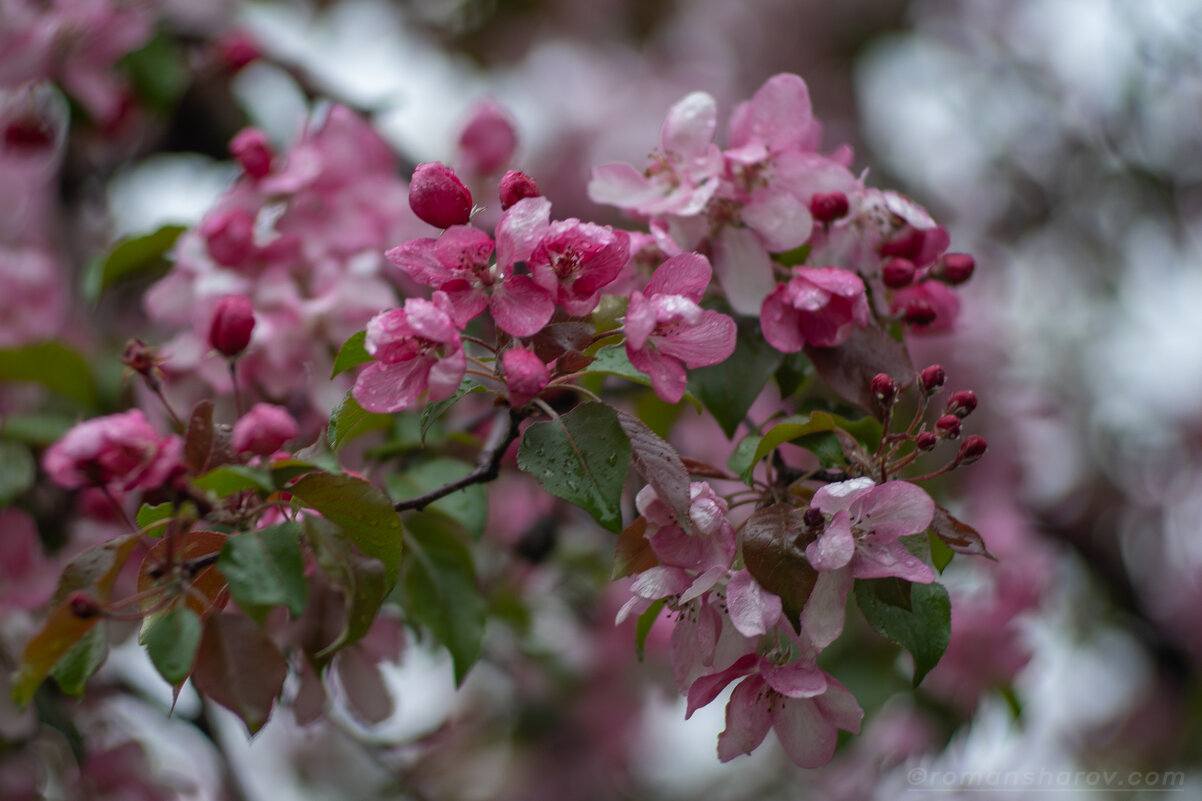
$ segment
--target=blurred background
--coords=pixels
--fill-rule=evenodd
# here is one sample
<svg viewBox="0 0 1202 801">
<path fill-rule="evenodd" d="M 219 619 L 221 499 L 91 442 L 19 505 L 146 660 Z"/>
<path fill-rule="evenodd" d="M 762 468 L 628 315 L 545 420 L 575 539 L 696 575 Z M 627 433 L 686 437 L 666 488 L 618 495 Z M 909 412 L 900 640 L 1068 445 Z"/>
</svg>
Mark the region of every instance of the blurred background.
<svg viewBox="0 0 1202 801">
<path fill-rule="evenodd" d="M 79 3 L 98 15 L 77 29 L 78 69 L 33 63 L 43 4 L 0 0 L 0 86 L 6 86 L 0 178 L 12 188 L 0 202 L 0 347 L 60 337 L 112 355 L 128 336 L 152 333 L 133 283 L 88 306 L 81 289 L 88 263 L 119 238 L 171 224 L 196 225 L 233 180 L 228 140 L 252 123 L 285 148 L 319 100 L 343 103 L 368 119 L 407 164 L 465 159 L 461 135 L 484 103 L 498 103 L 518 136 L 510 165 L 534 175 L 557 215 L 631 225 L 585 195 L 590 167 L 615 160 L 644 164 L 669 105 L 693 89 L 711 92 L 724 116 L 776 72 L 798 72 L 809 84 L 826 151 L 848 142 L 870 186 L 897 188 L 924 205 L 977 264 L 956 332 L 912 340 L 915 364 L 943 363 L 954 383 L 982 399 L 976 422 L 992 449 L 959 483 L 940 488 L 958 515 L 978 528 L 998 562 L 957 558 L 943 578 L 953 596 L 953 640 L 942 665 L 915 691 L 895 650 L 867 638 L 860 650 L 831 653 L 826 667 L 854 691 L 867 712 L 864 729 L 821 771 L 795 769 L 770 741 L 753 756 L 719 765 L 713 745 L 723 717 L 717 702 L 686 722 L 654 631 L 644 664 L 634 662 L 631 630 L 613 628 L 604 540 L 565 523 L 552 561 L 530 561 L 519 582 L 527 625 L 490 629 L 489 656 L 456 694 L 445 657 L 415 642 L 385 671 L 396 712 L 374 722 L 340 708 L 303 728 L 284 710 L 249 744 L 240 723 L 184 694 L 173 718 L 163 716 L 171 693 L 136 649 L 114 648 L 89 701 L 62 706 L 104 759 L 82 767 L 88 799 L 591 799 L 1202 798 L 1202 81 L 1202 3 L 1192 0 L 741 0 L 341 0 L 337 2 Z M 21 778 L 43 774 L 61 742 L 15 709 L 0 714 L 0 798 L 77 797 L 51 783 L 29 796 Z M 42 402 L 33 389 L 13 383 L 0 389 L 0 410 L 13 419 Z M 8 530 L 44 522 L 27 497 L 1 512 Z M 539 518 L 515 487 L 510 518 Z M 11 554 L 3 597 L 25 591 Z M 39 70 L 60 88 L 18 88 Z M 9 645 L 24 631 L 15 617 L 4 625 Z"/>
</svg>

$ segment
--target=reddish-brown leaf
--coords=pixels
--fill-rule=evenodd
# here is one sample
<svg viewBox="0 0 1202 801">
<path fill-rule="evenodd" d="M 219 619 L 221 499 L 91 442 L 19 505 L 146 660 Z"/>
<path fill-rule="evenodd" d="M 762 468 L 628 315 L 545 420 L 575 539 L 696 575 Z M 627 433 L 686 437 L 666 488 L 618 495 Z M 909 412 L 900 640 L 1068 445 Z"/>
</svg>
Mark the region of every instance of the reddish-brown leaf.
<svg viewBox="0 0 1202 801">
<path fill-rule="evenodd" d="M 702 478 L 708 478 L 722 480 L 739 481 L 740 477 L 722 468 L 697 460 L 686 457 L 682 457 L 682 462 L 688 474 Z"/>
<path fill-rule="evenodd" d="M 974 528 L 954 517 L 943 507 L 936 505 L 936 510 L 930 526 L 935 535 L 947 545 L 953 552 L 969 555 L 980 555 L 996 561 L 995 557 L 988 551 L 982 537 Z"/>
<path fill-rule="evenodd" d="M 646 482 L 653 487 L 660 499 L 665 502 L 684 526 L 689 526 L 690 492 L 690 479 L 682 459 L 675 449 L 651 430 L 647 425 L 637 418 L 623 412 L 618 412 L 619 424 L 631 443 L 633 465 Z"/>
<path fill-rule="evenodd" d="M 168 550 L 173 547 L 176 563 L 184 563 L 219 553 L 228 537 L 226 534 L 212 531 L 193 531 L 176 538 L 173 546 L 165 538 L 155 543 L 143 559 L 137 578 L 138 593 L 145 593 L 156 585 L 173 581 L 167 572 Z M 189 593 L 186 602 L 189 608 L 203 618 L 223 607 L 228 599 L 227 584 L 224 578 L 214 565 L 208 565 L 194 575 L 191 586 L 197 593 Z M 155 605 L 161 597 L 152 595 L 143 599 L 141 606 L 145 610 Z"/>
<path fill-rule="evenodd" d="M 893 378 L 900 390 L 913 382 L 914 370 L 906 347 L 876 326 L 856 330 L 844 344 L 833 348 L 806 347 L 805 352 L 824 381 L 843 398 L 856 403 L 873 414 L 878 414 L 878 406 L 871 389 L 871 382 L 876 374 L 885 373 Z"/>
<path fill-rule="evenodd" d="M 281 690 L 288 671 L 285 657 L 256 623 L 245 616 L 221 612 L 207 619 L 191 677 L 194 685 L 200 693 L 237 714 L 244 722 L 251 734 L 257 732 L 268 719 L 274 702 Z"/>
<path fill-rule="evenodd" d="M 549 363 L 570 351 L 582 351 L 590 342 L 595 332 L 594 326 L 590 323 L 569 320 L 560 322 L 553 322 L 546 326 L 530 340 L 533 349 L 537 356 L 545 362 Z"/>
<path fill-rule="evenodd" d="M 189 420 L 185 437 L 185 462 L 192 473 L 198 475 L 218 466 L 235 461 L 231 446 L 231 428 L 227 425 L 215 423 L 213 419 L 213 403 L 208 400 L 202 400 L 194 408 Z"/>
<path fill-rule="evenodd" d="M 784 613 L 796 630 L 800 631 L 800 614 L 817 581 L 817 573 L 805 557 L 804 548 L 797 538 L 806 530 L 801 513 L 794 507 L 783 502 L 755 511 L 742 528 L 742 554 L 747 569 L 761 586 L 781 598 Z"/>
<path fill-rule="evenodd" d="M 637 574 L 660 564 L 645 535 L 646 527 L 646 519 L 640 515 L 622 531 L 617 540 L 612 579 L 616 579 Z"/>
<path fill-rule="evenodd" d="M 361 722 L 370 725 L 377 724 L 389 718 L 395 709 L 394 700 L 381 675 L 377 664 L 368 659 L 360 646 L 356 645 L 340 651 L 334 667 L 346 698 L 348 710 Z"/>
</svg>

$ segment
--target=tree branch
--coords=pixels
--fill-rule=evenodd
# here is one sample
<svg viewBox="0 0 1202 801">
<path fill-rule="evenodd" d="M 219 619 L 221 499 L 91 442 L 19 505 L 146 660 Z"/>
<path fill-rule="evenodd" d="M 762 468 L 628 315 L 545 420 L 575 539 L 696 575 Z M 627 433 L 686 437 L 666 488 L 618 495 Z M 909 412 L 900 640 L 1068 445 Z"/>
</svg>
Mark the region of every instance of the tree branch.
<svg viewBox="0 0 1202 801">
<path fill-rule="evenodd" d="M 499 472 L 501 459 L 506 451 L 519 435 L 519 424 L 522 416 L 517 410 L 509 409 L 499 413 L 484 447 L 479 456 L 476 468 L 464 477 L 425 494 L 395 503 L 393 508 L 398 512 L 413 510 L 420 511 L 430 504 L 450 494 L 473 484 L 489 482 L 495 479 Z"/>
</svg>

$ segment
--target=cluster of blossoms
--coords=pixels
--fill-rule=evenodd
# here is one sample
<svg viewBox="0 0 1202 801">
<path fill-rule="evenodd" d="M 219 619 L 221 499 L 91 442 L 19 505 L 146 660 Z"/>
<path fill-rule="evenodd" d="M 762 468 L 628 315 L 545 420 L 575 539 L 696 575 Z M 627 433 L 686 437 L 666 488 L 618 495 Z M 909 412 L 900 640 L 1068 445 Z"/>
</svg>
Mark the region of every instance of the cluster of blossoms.
<svg viewBox="0 0 1202 801">
<path fill-rule="evenodd" d="M 173 270 L 145 296 L 152 319 L 185 329 L 159 352 L 135 340 L 122 360 L 167 409 L 180 434 L 161 436 L 140 409 L 77 424 L 43 454 L 42 469 L 63 489 L 97 488 L 123 516 L 140 499 L 137 521 L 111 552 L 154 531 L 164 536 L 144 557 L 136 596 L 114 602 L 100 580 L 59 600 L 49 627 L 90 622 L 137 603 L 145 634 L 173 614 L 171 659 L 151 649 L 161 674 L 175 685 L 189 677 L 202 693 L 236 710 L 253 730 L 262 725 L 290 670 L 286 653 L 300 653 L 303 718 L 335 650 L 344 685 L 375 674 L 373 664 L 398 649 L 370 649 L 363 637 L 396 582 L 413 623 L 425 625 L 451 650 L 458 679 L 478 656 L 484 613 L 469 552 L 453 532 L 405 531 L 399 519 L 472 484 L 496 479 L 509 446 L 518 443 L 517 465 L 547 489 L 619 532 L 628 466 L 648 481 L 634 501 L 639 514 L 618 539 L 619 567 L 632 583 L 618 619 L 670 612 L 672 667 L 691 714 L 736 681 L 717 751 L 724 761 L 754 750 L 772 728 L 795 763 L 812 768 L 832 759 L 839 730 L 858 732 L 863 712 L 849 691 L 816 660 L 843 633 L 846 602 L 856 582 L 888 578 L 910 585 L 934 585 L 936 574 L 910 536 L 939 530 L 949 516 L 915 483 L 977 460 L 985 440 L 968 435 L 944 466 L 920 477 L 906 474 L 916 460 L 961 437 L 963 421 L 978 405 L 973 392 L 955 392 L 932 425 L 925 412 L 947 378 L 937 364 L 917 372 L 887 328 L 901 320 L 929 330 L 952 323 L 956 298 L 946 286 L 969 278 L 972 258 L 946 252 L 948 235 L 910 200 L 863 186 L 847 169 L 851 153 L 817 154 L 819 132 L 801 78 L 781 74 L 734 112 L 726 151 L 714 146 L 715 102 L 698 92 L 672 107 L 650 169 L 611 164 L 594 172 L 592 194 L 648 219 L 650 235 L 576 219 L 556 220 L 533 178 L 511 170 L 496 185 L 501 213 L 491 231 L 481 227 L 473 194 L 450 166 L 419 164 L 408 184 L 395 177 L 396 158 L 366 124 L 346 108 L 331 106 L 285 155 L 277 155 L 261 131 L 243 130 L 230 147 L 243 174 L 199 225 L 178 240 Z M 666 404 L 685 399 L 692 371 L 726 363 L 737 347 L 760 348 L 769 363 L 804 349 L 834 392 L 871 413 L 861 421 L 799 416 L 740 443 L 730 467 L 747 482 L 724 494 L 716 482 L 739 477 L 681 454 L 634 415 L 602 400 L 604 374 L 642 381 Z M 497 409 L 474 470 L 423 494 L 392 497 L 336 464 L 338 450 L 368 415 L 417 412 L 434 417 L 448 411 L 431 405 L 478 387 L 493 395 Z M 513 152 L 495 109 L 484 107 L 463 139 L 470 170 L 481 180 Z M 234 399 L 237 421 L 224 426 L 207 399 L 181 418 L 162 378 L 195 374 Z M 325 438 L 335 456 L 298 448 L 308 418 L 340 401 Z M 777 447 L 818 433 L 822 466 L 787 461 Z M 468 612 L 449 616 L 421 592 L 446 602 L 439 580 L 457 588 L 453 603 L 478 607 L 479 626 Z M 704 400 L 711 412 L 744 419 L 755 396 L 734 413 L 720 392 Z M 910 385 L 916 402 L 909 425 L 895 425 L 894 412 Z M 232 673 L 267 677 L 232 693 L 215 677 Z M 19 681 L 30 694 L 54 661 L 43 657 Z M 759 320 L 764 340 L 744 338 L 732 314 Z M 984 552 L 959 522 L 953 551 Z M 351 389 L 324 378 L 360 366 Z M 286 606 L 293 628 L 266 613 L 273 606 Z M 333 634 L 323 604 L 347 619 Z M 221 661 L 250 653 L 253 670 Z M 31 649 L 66 647 L 50 634 Z M 755 511 L 739 522 L 731 510 L 751 503 Z M 243 392 L 251 390 L 259 402 L 244 411 Z M 373 707 L 353 685 L 360 711 Z M 231 596 L 245 616 L 223 609 Z"/>
<path fill-rule="evenodd" d="M 222 299 L 241 295 L 252 308 L 258 325 L 239 366 L 245 382 L 265 398 L 302 410 L 328 411 L 345 390 L 326 381 L 338 346 L 377 312 L 395 303 L 398 290 L 383 273 L 382 249 L 393 240 L 427 230 L 408 210 L 406 182 L 397 177 L 397 157 L 365 120 L 343 106 L 332 106 L 310 123 L 300 139 L 286 153 L 277 154 L 263 132 L 247 128 L 234 139 L 231 148 L 243 174 L 200 223 L 177 241 L 173 270 L 147 293 L 145 303 L 152 320 L 183 330 L 163 347 L 169 358 L 163 366 L 169 378 L 200 374 L 214 390 L 228 392 L 231 382 L 222 360 L 211 358 L 208 337 Z"/>
<path fill-rule="evenodd" d="M 822 127 L 812 113 L 807 86 L 797 75 L 775 76 L 731 114 L 726 150 L 712 143 L 717 127 L 716 103 L 707 93 L 692 93 L 671 108 L 661 131 L 660 146 L 643 172 L 628 164 L 609 164 L 594 169 L 589 189 L 591 199 L 616 206 L 648 222 L 656 243 L 668 254 L 699 250 L 709 254 L 727 300 L 738 314 L 759 314 L 766 339 L 781 351 L 796 352 L 804 346 L 835 347 L 846 341 L 853 328 L 867 326 L 871 312 L 864 281 L 879 283 L 889 308 L 879 311 L 928 330 L 949 330 L 960 303 L 948 286 L 968 280 L 975 265 L 969 255 L 945 253 L 951 239 L 920 206 L 894 192 L 869 188 L 848 169 L 853 154 L 846 145 L 827 156 L 817 152 Z M 821 266 L 785 266 L 774 258 L 805 247 L 804 261 Z"/>
</svg>

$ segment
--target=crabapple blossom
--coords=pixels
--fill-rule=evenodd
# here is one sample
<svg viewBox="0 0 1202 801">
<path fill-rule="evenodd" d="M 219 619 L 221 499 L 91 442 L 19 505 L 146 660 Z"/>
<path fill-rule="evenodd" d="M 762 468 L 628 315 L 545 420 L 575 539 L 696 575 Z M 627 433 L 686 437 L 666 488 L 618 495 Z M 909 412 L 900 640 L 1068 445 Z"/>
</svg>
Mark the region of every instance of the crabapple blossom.
<svg viewBox="0 0 1202 801">
<path fill-rule="evenodd" d="M 934 515 L 935 505 L 927 493 L 916 485 L 902 481 L 893 481 L 878 485 L 870 478 L 862 477 L 823 486 L 814 495 L 810 506 L 831 517 L 822 534 L 806 547 L 806 557 L 817 571 L 831 571 L 849 567 L 853 578 L 875 578 L 893 576 L 920 583 L 931 583 L 935 579 L 930 567 L 912 555 L 897 538 L 925 531 Z"/>
<path fill-rule="evenodd" d="M 811 268 L 793 267 L 793 276 L 787 284 L 779 284 L 764 301 L 760 314 L 765 339 L 776 348 L 784 352 L 797 352 L 807 344 L 819 347 L 833 347 L 842 344 L 850 335 L 854 327 L 865 327 L 871 318 L 863 280 L 850 271 L 834 267 Z"/>
<path fill-rule="evenodd" d="M 133 409 L 126 412 L 93 418 L 80 423 L 69 430 L 44 453 L 41 465 L 53 482 L 65 488 L 74 489 L 92 485 L 104 487 L 111 492 L 121 493 L 136 489 L 153 489 L 165 483 L 180 464 L 183 451 L 183 441 L 176 435 L 160 436 L 140 409 Z"/>
<path fill-rule="evenodd" d="M 359 376 L 354 387 L 354 396 L 365 410 L 387 413 L 414 407 L 424 396 L 428 402 L 451 397 L 459 387 L 466 369 L 466 360 L 459 331 L 453 322 L 450 312 L 450 300 L 445 292 L 435 292 L 432 301 L 410 297 L 401 308 L 379 313 L 367 325 L 365 350 L 377 360 L 368 365 Z"/>
<path fill-rule="evenodd" d="M 552 223 L 545 229 L 530 255 L 528 263 L 533 281 L 553 296 L 569 315 L 579 316 L 591 313 L 599 302 L 601 290 L 616 279 L 629 259 L 630 243 L 628 233 L 608 227 L 572 218 Z"/>
<path fill-rule="evenodd" d="M 710 282 L 712 271 L 707 259 L 697 254 L 681 254 L 666 261 L 658 268 L 645 288 L 631 294 L 624 323 L 627 353 L 632 365 L 650 376 L 653 388 L 659 397 L 669 403 L 679 402 L 684 394 L 687 378 L 684 367 L 695 368 L 721 363 L 730 356 L 735 347 L 736 327 L 732 318 L 715 311 L 702 309 L 698 304 Z"/>
<path fill-rule="evenodd" d="M 235 451 L 239 453 L 252 453 L 269 457 L 287 442 L 297 437 L 298 429 L 296 421 L 286 409 L 276 405 L 264 403 L 257 403 L 234 424 L 231 441 Z"/>
</svg>

